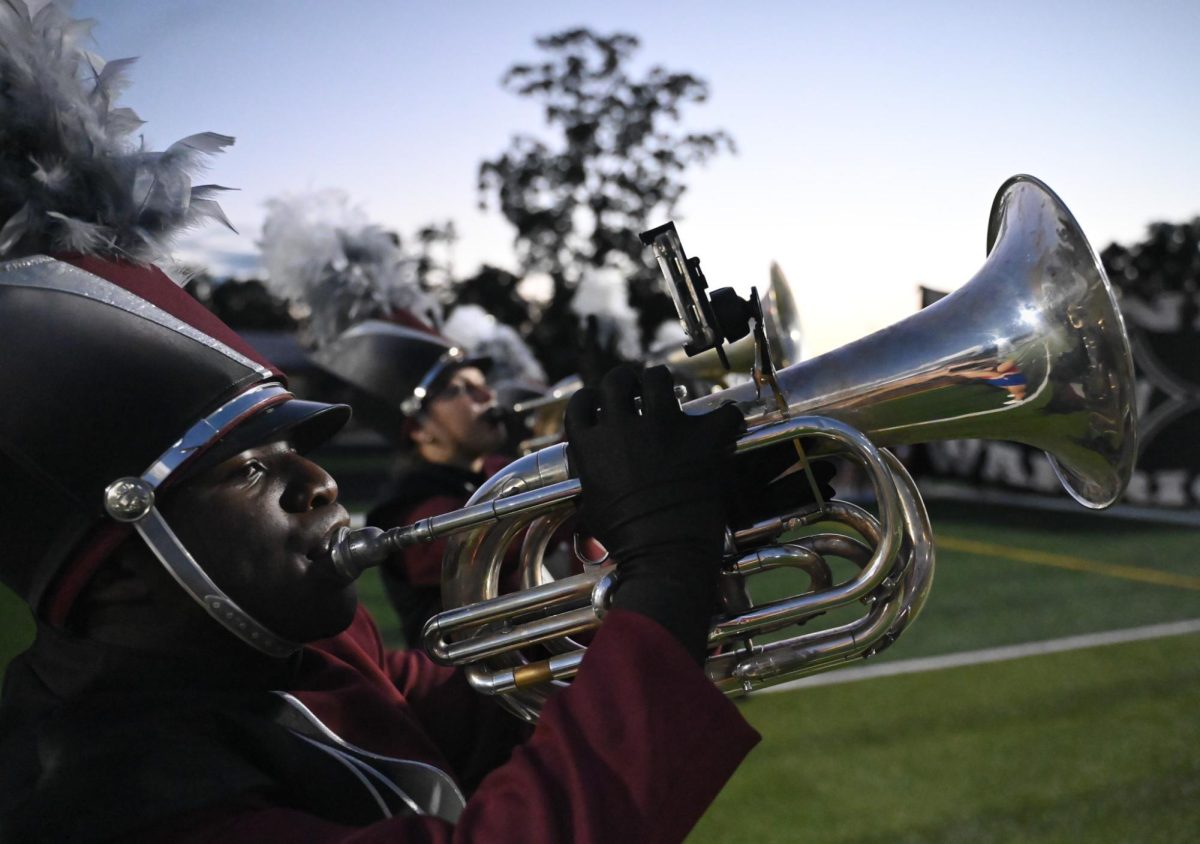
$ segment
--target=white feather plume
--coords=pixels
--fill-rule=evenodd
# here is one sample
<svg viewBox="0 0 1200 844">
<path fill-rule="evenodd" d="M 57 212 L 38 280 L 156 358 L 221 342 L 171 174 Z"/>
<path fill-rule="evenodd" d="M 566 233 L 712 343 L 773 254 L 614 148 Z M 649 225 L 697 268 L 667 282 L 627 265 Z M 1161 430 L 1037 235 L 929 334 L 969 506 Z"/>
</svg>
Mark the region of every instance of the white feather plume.
<svg viewBox="0 0 1200 844">
<path fill-rule="evenodd" d="M 649 347 L 652 350 L 656 350 L 686 345 L 689 341 L 688 336 L 679 319 L 671 318 L 660 323 L 655 332 L 654 337 Z"/>
<path fill-rule="evenodd" d="M 385 318 L 396 311 L 405 310 L 436 328 L 442 317 L 437 301 L 421 289 L 394 235 L 369 221 L 361 210 L 352 206 L 342 191 L 329 190 L 270 199 L 260 242 L 269 283 L 277 293 L 308 310 L 307 342 L 316 347 L 331 340 L 352 324 L 371 318 Z"/>
<path fill-rule="evenodd" d="M 0 259 L 42 252 L 75 251 L 141 262 L 167 262 L 172 235 L 209 219 L 230 225 L 213 198 L 217 186 L 192 187 L 191 180 L 209 158 L 235 142 L 232 137 L 206 132 L 188 136 L 160 152 L 147 151 L 131 137 L 143 122 L 131 108 L 113 106 L 128 84 L 127 74 L 135 59 L 105 60 L 81 46 L 91 35 L 93 21 L 73 19 L 57 2 L 41 3 L 31 0 L 0 0 Z"/>
<path fill-rule="evenodd" d="M 47 215 L 60 221 L 61 225 L 56 234 L 54 243 L 55 251 L 68 253 L 95 254 L 102 251 L 107 244 L 105 230 L 102 226 L 73 218 L 51 211 Z"/>
<path fill-rule="evenodd" d="M 63 162 L 55 162 L 47 166 L 42 165 L 32 154 L 29 159 L 34 166 L 33 178 L 40 182 L 48 193 L 52 193 L 60 191 L 66 187 L 69 180 L 69 174 Z"/>
<path fill-rule="evenodd" d="M 606 346 L 615 339 L 617 352 L 626 360 L 638 360 L 642 355 L 636 312 L 629 303 L 624 274 L 618 269 L 611 267 L 589 268 L 580 278 L 571 306 L 574 311 L 582 320 L 588 316 L 595 316 L 600 330 L 599 342 Z"/>
<path fill-rule="evenodd" d="M 457 306 L 450 314 L 443 327 L 443 333 L 454 342 L 464 347 L 473 356 L 487 356 L 494 363 L 488 379 L 494 384 L 510 381 L 545 384 L 547 380 L 546 373 L 529 348 L 514 328 L 501 322 L 478 305 L 468 304 Z"/>
</svg>

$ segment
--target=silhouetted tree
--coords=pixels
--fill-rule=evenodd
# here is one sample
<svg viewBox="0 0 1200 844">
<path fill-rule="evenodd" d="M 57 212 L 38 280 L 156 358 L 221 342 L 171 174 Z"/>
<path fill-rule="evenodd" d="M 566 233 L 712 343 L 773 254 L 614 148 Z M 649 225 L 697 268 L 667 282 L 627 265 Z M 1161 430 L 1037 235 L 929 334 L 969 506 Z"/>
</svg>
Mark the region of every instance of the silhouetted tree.
<svg viewBox="0 0 1200 844">
<path fill-rule="evenodd" d="M 294 331 L 298 325 L 289 310 L 287 302 L 272 293 L 264 283 L 257 279 L 241 280 L 229 279 L 217 281 L 205 274 L 200 274 L 192 278 L 186 286 L 187 291 L 229 326 L 236 330 L 271 330 Z"/>
<path fill-rule="evenodd" d="M 484 264 L 475 275 L 455 282 L 455 304 L 477 304 L 498 320 L 515 328 L 523 338 L 532 332 L 541 314 L 540 309 L 521 295 L 518 288 L 522 279 L 507 270 Z"/>
<path fill-rule="evenodd" d="M 627 278 L 629 302 L 638 313 L 643 344 L 663 320 L 674 316 L 674 309 L 637 236 L 639 232 L 668 218 L 686 189 L 682 179 L 687 168 L 725 150 L 734 151 L 731 137 L 723 131 L 697 133 L 675 130 L 684 106 L 707 99 L 708 83 L 692 74 L 654 66 L 638 78 L 627 67 L 640 42 L 634 35 L 618 32 L 606 37 L 579 27 L 536 39 L 537 46 L 547 54 L 545 61 L 516 64 L 505 73 L 501 84 L 510 92 L 542 102 L 547 123 L 558 135 L 554 145 L 527 134 L 514 135 L 506 152 L 480 165 L 478 188 L 484 209 L 490 196 L 515 230 L 514 241 L 523 272 L 547 272 L 553 280 L 553 296 L 526 337 L 553 378 L 577 371 L 578 319 L 570 309 L 574 289 L 589 268 L 615 267 Z"/>
<path fill-rule="evenodd" d="M 459 238 L 453 220 L 448 220 L 443 224 L 431 223 L 419 229 L 414 236 L 417 246 L 415 251 L 397 236 L 396 241 L 410 256 L 417 283 L 426 291 L 448 291 L 454 283 L 453 256 L 453 248 Z"/>
</svg>

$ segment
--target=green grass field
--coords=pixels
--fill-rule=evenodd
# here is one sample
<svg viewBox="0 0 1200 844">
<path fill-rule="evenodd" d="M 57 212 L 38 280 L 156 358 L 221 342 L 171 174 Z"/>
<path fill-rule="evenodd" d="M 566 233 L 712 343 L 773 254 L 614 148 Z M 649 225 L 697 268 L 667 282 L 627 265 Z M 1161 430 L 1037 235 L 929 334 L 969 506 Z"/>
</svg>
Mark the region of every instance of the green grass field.
<svg viewBox="0 0 1200 844">
<path fill-rule="evenodd" d="M 765 737 L 691 836 L 691 842 L 854 842 L 861 844 L 892 842 L 988 842 L 1194 842 L 1200 823 L 1200 636 L 1189 636 L 922 674 L 903 676 L 752 697 L 743 704 L 746 715 Z"/>
<path fill-rule="evenodd" d="M 1200 638 L 1190 635 L 947 670 L 752 696 L 739 705 L 764 737 L 692 836 L 696 844 L 715 842 L 1090 842 L 1190 842 L 1200 840 Z M 1140 523 L 1081 513 L 1043 513 L 947 502 L 929 503 L 939 549 L 934 589 L 921 618 L 878 661 L 903 660 L 1200 617 L 1200 531 Z M 12 597 L 0 592 L 0 662 L 24 645 L 32 626 Z M 400 637 L 376 578 L 367 575 L 360 591 L 391 643 Z M 754 587 L 762 599 L 788 585 L 779 578 Z"/>
<path fill-rule="evenodd" d="M 746 716 L 765 736 L 691 837 L 696 844 L 723 842 L 939 842 L 1194 842 L 1200 835 L 1200 636 L 1192 635 L 990 664 L 753 696 L 741 703 Z M 934 501 L 929 506 L 939 547 L 934 589 L 922 616 L 879 661 L 915 658 L 1200 617 L 1200 535 L 1193 529 L 1142 524 L 1082 514 L 1043 514 Z"/>
</svg>

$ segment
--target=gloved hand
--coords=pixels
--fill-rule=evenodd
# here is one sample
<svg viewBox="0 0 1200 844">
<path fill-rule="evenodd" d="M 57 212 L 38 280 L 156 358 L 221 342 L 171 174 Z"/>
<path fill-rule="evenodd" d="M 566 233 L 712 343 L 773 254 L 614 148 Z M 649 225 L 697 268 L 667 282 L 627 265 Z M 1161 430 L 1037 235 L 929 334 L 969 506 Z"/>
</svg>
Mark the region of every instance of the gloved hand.
<svg viewBox="0 0 1200 844">
<path fill-rule="evenodd" d="M 742 413 L 731 404 L 701 416 L 688 416 L 681 411 L 673 391 L 673 379 L 666 367 L 655 367 L 640 374 L 628 365 L 610 371 L 596 388 L 584 388 L 573 394 L 566 411 L 565 423 L 571 463 L 582 483 L 580 521 L 608 550 L 619 566 L 619 583 L 612 604 L 650 616 L 672 632 L 699 663 L 704 657 L 710 616 L 716 605 L 717 583 L 728 511 L 727 500 L 734 488 L 730 470 L 734 442 L 743 425 Z M 639 415 L 633 399 L 640 395 L 643 406 Z"/>
</svg>

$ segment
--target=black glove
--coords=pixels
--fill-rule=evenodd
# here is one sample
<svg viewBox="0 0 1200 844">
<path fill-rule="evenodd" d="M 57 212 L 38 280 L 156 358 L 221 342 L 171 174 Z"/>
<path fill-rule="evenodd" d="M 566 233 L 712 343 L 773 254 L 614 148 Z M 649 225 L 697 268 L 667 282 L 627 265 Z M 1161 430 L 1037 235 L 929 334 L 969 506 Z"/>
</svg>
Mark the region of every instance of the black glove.
<svg viewBox="0 0 1200 844">
<path fill-rule="evenodd" d="M 565 420 L 571 463 L 582 483 L 580 521 L 616 559 L 621 577 L 612 604 L 651 617 L 672 632 L 699 663 L 704 660 L 710 615 L 716 606 L 717 584 L 728 512 L 727 499 L 734 488 L 730 472 L 733 444 L 744 423 L 741 412 L 731 404 L 699 417 L 683 414 L 674 395 L 672 374 L 663 366 L 641 372 L 627 366 L 609 371 L 598 388 L 579 389 L 568 403 Z M 641 395 L 642 413 L 636 410 L 634 398 Z"/>
</svg>

